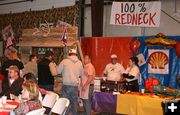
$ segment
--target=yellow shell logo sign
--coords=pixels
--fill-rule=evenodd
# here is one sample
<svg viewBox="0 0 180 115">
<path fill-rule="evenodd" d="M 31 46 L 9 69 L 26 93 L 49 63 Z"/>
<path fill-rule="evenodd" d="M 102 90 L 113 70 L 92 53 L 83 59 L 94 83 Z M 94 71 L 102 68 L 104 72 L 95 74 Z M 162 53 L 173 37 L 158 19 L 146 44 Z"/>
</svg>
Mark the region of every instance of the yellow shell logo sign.
<svg viewBox="0 0 180 115">
<path fill-rule="evenodd" d="M 168 56 L 163 52 L 157 51 L 159 52 L 156 52 L 152 53 L 149 57 L 148 62 L 151 66 L 152 69 L 164 69 L 166 64 L 168 63 Z"/>
</svg>

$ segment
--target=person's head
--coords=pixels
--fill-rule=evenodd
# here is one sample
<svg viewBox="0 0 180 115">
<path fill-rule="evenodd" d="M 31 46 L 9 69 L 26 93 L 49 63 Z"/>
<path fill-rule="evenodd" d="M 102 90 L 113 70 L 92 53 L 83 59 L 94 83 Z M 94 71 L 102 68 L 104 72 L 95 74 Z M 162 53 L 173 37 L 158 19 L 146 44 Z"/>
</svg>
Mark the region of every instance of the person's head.
<svg viewBox="0 0 180 115">
<path fill-rule="evenodd" d="M 91 60 L 89 56 L 87 55 L 85 55 L 84 59 L 84 63 L 85 65 L 91 62 Z"/>
<path fill-rule="evenodd" d="M 51 61 L 55 60 L 54 59 L 54 53 L 51 51 L 47 51 L 45 54 L 45 58 L 49 59 Z"/>
<path fill-rule="evenodd" d="M 24 82 L 32 82 L 37 84 L 37 80 L 33 73 L 28 73 L 23 76 Z"/>
<path fill-rule="evenodd" d="M 37 84 L 32 82 L 25 82 L 24 84 L 23 82 L 22 89 L 23 89 L 22 92 L 22 98 L 28 100 L 38 100 L 39 94 L 39 88 Z"/>
<path fill-rule="evenodd" d="M 38 59 L 37 56 L 32 54 L 32 55 L 29 56 L 29 61 L 36 62 L 37 62 Z"/>
<path fill-rule="evenodd" d="M 137 65 L 138 67 L 138 58 L 136 57 L 133 57 L 129 58 L 129 64 L 130 66 Z"/>
<path fill-rule="evenodd" d="M 112 64 L 116 64 L 117 62 L 117 55 L 116 54 L 112 54 L 111 57 L 111 62 Z"/>
<path fill-rule="evenodd" d="M 8 77 L 11 79 L 17 79 L 19 76 L 19 68 L 17 66 L 13 65 L 12 65 L 7 69 L 8 71 Z"/>
<path fill-rule="evenodd" d="M 70 49 L 69 52 L 69 56 L 76 55 L 77 55 L 77 50 L 75 49 Z"/>
</svg>

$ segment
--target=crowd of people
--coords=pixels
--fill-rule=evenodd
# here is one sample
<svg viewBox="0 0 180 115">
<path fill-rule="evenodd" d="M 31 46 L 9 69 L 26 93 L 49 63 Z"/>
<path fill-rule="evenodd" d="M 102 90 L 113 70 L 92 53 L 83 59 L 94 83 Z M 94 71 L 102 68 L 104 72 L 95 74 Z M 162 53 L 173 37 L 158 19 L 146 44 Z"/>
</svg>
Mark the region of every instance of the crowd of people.
<svg viewBox="0 0 180 115">
<path fill-rule="evenodd" d="M 35 55 L 30 55 L 29 60 L 24 66 L 20 59 L 18 58 L 17 53 L 12 51 L 10 55 L 8 60 L 2 64 L 2 73 L 4 76 L 2 83 L 2 91 L 0 94 L 0 96 L 7 96 L 8 99 L 14 99 L 17 101 L 21 102 L 12 112 L 12 113 L 17 114 L 25 114 L 33 110 L 38 109 L 42 107 L 41 100 L 42 102 L 42 95 L 46 95 L 49 91 L 53 91 L 54 85 L 54 80 L 56 76 L 61 75 L 62 77 L 62 97 L 68 98 L 70 101 L 70 106 L 66 114 L 72 113 L 72 115 L 76 115 L 78 114 L 77 110 L 78 106 L 78 98 L 81 98 L 83 103 L 84 113 L 86 115 L 90 115 L 91 109 L 91 104 L 93 95 L 94 85 L 95 69 L 91 62 L 90 56 L 86 55 L 85 54 L 83 62 L 77 57 L 77 50 L 73 49 L 70 49 L 68 58 L 63 59 L 57 66 L 54 60 L 54 53 L 51 51 L 47 51 L 44 58 L 38 61 L 38 57 Z M 138 81 L 140 73 L 137 65 L 138 61 L 137 57 L 130 58 L 129 63 L 129 67 L 125 70 L 123 66 L 117 62 L 118 58 L 114 53 L 111 57 L 111 63 L 107 64 L 104 70 L 104 74 L 107 78 L 107 80 L 116 81 L 127 80 L 127 89 L 133 91 L 138 91 Z M 23 95 L 21 97 L 27 101 L 22 102 L 19 100 L 19 95 Z"/>
</svg>

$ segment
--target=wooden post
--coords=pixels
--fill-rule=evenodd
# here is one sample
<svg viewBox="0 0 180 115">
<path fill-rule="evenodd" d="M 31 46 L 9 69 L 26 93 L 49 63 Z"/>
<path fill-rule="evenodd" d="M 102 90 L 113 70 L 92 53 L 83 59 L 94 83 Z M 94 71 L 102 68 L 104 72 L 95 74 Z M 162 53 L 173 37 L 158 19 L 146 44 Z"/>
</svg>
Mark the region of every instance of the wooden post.
<svg viewBox="0 0 180 115">
<path fill-rule="evenodd" d="M 92 37 L 98 37 L 103 36 L 103 14 L 104 4 L 104 0 L 91 0 L 91 8 L 92 22 Z"/>
<path fill-rule="evenodd" d="M 83 56 L 83 52 L 82 53 L 81 44 L 80 44 L 79 40 L 77 41 L 77 47 L 80 55 L 80 58 L 81 58 L 82 62 L 84 62 L 84 56 Z M 83 64 L 85 64 L 83 63 Z"/>
</svg>

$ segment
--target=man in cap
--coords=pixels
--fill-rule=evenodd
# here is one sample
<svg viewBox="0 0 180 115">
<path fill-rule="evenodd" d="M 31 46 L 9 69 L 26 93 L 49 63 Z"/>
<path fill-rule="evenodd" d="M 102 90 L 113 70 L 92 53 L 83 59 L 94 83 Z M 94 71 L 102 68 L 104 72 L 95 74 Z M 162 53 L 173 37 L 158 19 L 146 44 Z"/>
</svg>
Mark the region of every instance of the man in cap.
<svg viewBox="0 0 180 115">
<path fill-rule="evenodd" d="M 2 83 L 2 91 L 0 95 L 2 96 L 3 95 L 8 96 L 6 97 L 10 98 L 10 94 L 12 94 L 16 96 L 17 96 L 21 93 L 22 89 L 22 87 L 23 79 L 18 75 L 20 74 L 19 71 L 18 67 L 14 65 L 12 65 L 7 69 L 8 71 L 8 79 L 4 79 Z"/>
<path fill-rule="evenodd" d="M 125 70 L 123 66 L 117 62 L 117 55 L 116 54 L 112 54 L 111 57 L 111 63 L 107 64 L 104 70 L 104 74 L 107 78 L 107 80 L 114 81 L 119 81 L 121 78 L 121 76 Z"/>
<path fill-rule="evenodd" d="M 70 49 L 69 52 L 69 54 L 68 58 L 67 58 L 63 60 L 62 61 L 58 66 L 57 69 L 59 74 L 62 74 L 63 80 L 62 92 L 62 96 L 69 99 L 70 101 L 70 111 L 72 114 L 73 115 L 77 115 L 78 113 L 77 114 L 78 100 L 78 90 L 79 82 L 79 78 L 82 74 L 83 68 L 82 62 L 80 61 L 76 55 L 77 55 L 77 51 L 74 49 Z M 68 115 L 69 113 L 70 112 L 65 113 Z"/>
</svg>

